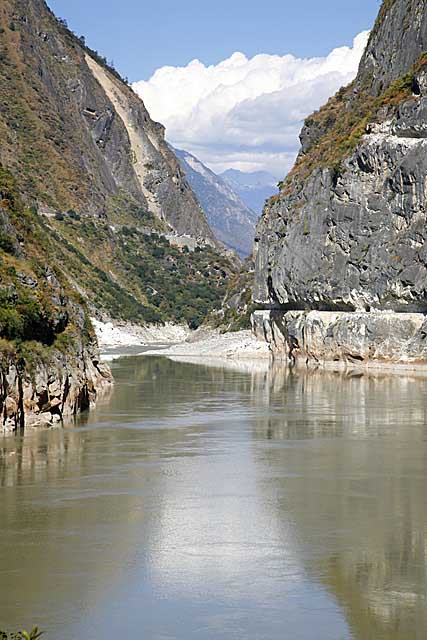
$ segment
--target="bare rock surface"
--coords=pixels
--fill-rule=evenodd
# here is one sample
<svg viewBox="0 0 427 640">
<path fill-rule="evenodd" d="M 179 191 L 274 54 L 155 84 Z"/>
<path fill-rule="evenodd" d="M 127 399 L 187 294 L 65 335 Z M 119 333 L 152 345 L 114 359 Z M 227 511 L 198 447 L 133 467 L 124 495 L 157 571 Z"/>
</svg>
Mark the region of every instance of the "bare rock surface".
<svg viewBox="0 0 427 640">
<path fill-rule="evenodd" d="M 423 369 L 427 371 L 427 320 L 423 314 L 402 314 L 390 312 L 362 313 L 303 311 L 265 311 L 253 313 L 253 326 L 255 334 L 260 339 L 264 339 L 270 346 L 274 359 L 282 359 L 292 364 L 338 368 L 390 368 Z"/>
<path fill-rule="evenodd" d="M 426 188 L 427 162 L 427 123 L 426 60 L 423 51 L 427 50 L 427 6 L 419 0 L 395 0 L 384 3 L 369 42 L 352 92 L 337 94 L 334 107 L 327 107 L 308 119 L 301 135 L 302 150 L 295 168 L 283 185 L 280 194 L 268 202 L 257 230 L 257 254 L 254 298 L 259 303 L 284 310 L 297 309 L 356 311 L 375 309 L 414 312 L 427 312 L 427 192 Z M 316 155 L 316 149 L 330 138 L 329 148 L 336 146 L 328 164 Z M 356 145 L 352 137 L 363 125 L 366 130 Z M 338 146 L 348 147 L 348 153 L 343 153 Z M 369 114 L 374 121 L 364 124 Z M 349 112 L 352 118 L 351 124 L 346 124 Z M 372 107 L 364 111 L 367 102 Z"/>
<path fill-rule="evenodd" d="M 98 398 L 113 383 L 109 367 L 100 361 L 97 345 L 93 345 L 71 354 L 65 354 L 58 351 L 53 352 L 49 360 L 35 359 L 31 367 L 25 366 L 14 357 L 2 356 L 0 363 L 0 431 L 7 432 L 30 427 L 49 427 L 62 422 L 65 418 L 69 418 L 92 407 Z"/>
</svg>

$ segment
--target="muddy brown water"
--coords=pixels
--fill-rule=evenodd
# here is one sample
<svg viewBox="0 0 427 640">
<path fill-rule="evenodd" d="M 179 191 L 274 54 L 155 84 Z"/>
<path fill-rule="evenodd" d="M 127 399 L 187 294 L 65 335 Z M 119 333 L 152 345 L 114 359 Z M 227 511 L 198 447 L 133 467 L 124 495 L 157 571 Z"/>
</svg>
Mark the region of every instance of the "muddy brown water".
<svg viewBox="0 0 427 640">
<path fill-rule="evenodd" d="M 330 373 L 291 373 L 280 367 L 264 371 L 262 366 L 247 364 L 241 370 L 173 362 L 164 358 L 127 357 L 113 362 L 116 388 L 94 411 L 67 428 L 0 437 L 0 628 L 14 629 L 39 624 L 46 632 L 46 640 L 110 640 L 127 637 L 150 640 L 424 640 L 427 636 L 426 567 L 427 545 L 427 379 L 404 376 L 346 376 Z"/>
</svg>

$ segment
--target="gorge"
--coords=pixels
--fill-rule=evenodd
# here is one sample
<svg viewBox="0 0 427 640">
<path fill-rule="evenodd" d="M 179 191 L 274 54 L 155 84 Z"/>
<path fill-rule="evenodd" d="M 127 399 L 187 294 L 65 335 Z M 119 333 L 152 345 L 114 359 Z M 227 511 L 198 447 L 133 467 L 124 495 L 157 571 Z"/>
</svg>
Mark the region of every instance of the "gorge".
<svg viewBox="0 0 427 640">
<path fill-rule="evenodd" d="M 16 630 L 38 626 L 46 640 L 409 640 L 425 640 L 427 629 L 427 224 L 427 3 L 423 0 L 383 0 L 355 80 L 305 121 L 296 165 L 277 187 L 271 173 L 255 171 L 250 154 L 239 170 L 201 163 L 196 139 L 192 154 L 170 146 L 164 125 L 155 121 L 127 79 L 52 12 L 44 0 L 0 0 L 0 640 L 35 640 L 40 636 Z M 258 48 L 261 21 L 266 15 L 281 39 L 288 23 L 302 36 L 333 26 L 335 47 L 353 8 L 362 13 L 362 0 L 341 7 L 338 2 L 262 3 L 221 0 L 208 7 L 200 2 L 108 3 L 74 0 L 66 9 L 80 9 L 87 26 L 91 14 L 112 42 L 149 55 L 150 30 L 161 33 L 155 54 L 169 55 L 176 66 L 188 39 L 202 59 L 201 39 L 209 41 L 219 59 L 222 41 L 209 30 L 219 15 L 221 38 L 225 39 L 225 19 L 236 37 L 245 31 Z M 212 99 L 222 109 L 229 87 L 225 83 L 248 58 L 242 52 L 214 66 L 222 84 Z M 356 56 L 354 49 L 341 47 L 324 59 L 303 59 L 303 75 L 324 60 Z M 259 84 L 263 61 L 277 55 L 257 55 L 250 64 L 249 87 Z M 283 93 L 255 97 L 277 106 L 265 128 L 274 129 Z M 138 33 L 142 50 L 131 40 L 129 12 L 143 17 Z M 236 112 L 230 107 L 225 135 L 233 139 Z M 270 196 L 258 222 L 253 209 L 266 194 Z M 185 67 L 211 73 L 208 59 Z M 213 141 L 217 160 L 228 145 Z M 121 26 L 109 18 L 111 9 L 121 12 Z M 206 129 L 213 122 L 197 102 Z"/>
</svg>

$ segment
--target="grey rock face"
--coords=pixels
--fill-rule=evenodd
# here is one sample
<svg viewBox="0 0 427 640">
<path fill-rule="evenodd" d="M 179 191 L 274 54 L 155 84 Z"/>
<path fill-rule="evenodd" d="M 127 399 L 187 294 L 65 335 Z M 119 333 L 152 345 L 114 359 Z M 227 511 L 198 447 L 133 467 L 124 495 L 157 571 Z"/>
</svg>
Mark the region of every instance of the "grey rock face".
<svg viewBox="0 0 427 640">
<path fill-rule="evenodd" d="M 420 71 L 414 78 L 414 95 L 397 106 L 384 107 L 376 123 L 369 126 L 357 148 L 334 168 L 313 167 L 307 175 L 291 180 L 279 195 L 268 202 L 257 230 L 256 278 L 254 296 L 256 302 L 278 309 L 302 309 L 356 311 L 375 309 L 414 312 L 427 312 L 427 245 L 426 188 L 427 162 L 426 158 L 427 108 L 425 93 L 425 71 Z M 427 9 L 424 3 L 407 0 L 395 0 L 374 32 L 361 65 L 356 87 L 370 78 L 374 95 L 382 83 L 389 82 L 408 70 L 426 46 Z M 303 153 L 307 153 L 325 131 L 310 130 L 310 118 L 303 134 Z M 406 30 L 404 17 L 412 15 L 410 25 Z"/>
<path fill-rule="evenodd" d="M 393 133 L 399 137 L 408 138 L 427 138 L 427 98 L 424 97 L 419 100 L 409 100 L 400 105 L 397 114 L 393 128 Z"/>
<path fill-rule="evenodd" d="M 299 137 L 301 145 L 300 153 L 303 154 L 307 153 L 313 146 L 325 133 L 327 129 L 322 127 L 312 119 L 308 118 L 305 122 Z"/>
<path fill-rule="evenodd" d="M 356 91 L 368 83 L 373 94 L 378 95 L 392 82 L 406 73 L 416 62 L 422 53 L 427 50 L 427 7 L 424 0 L 386 0 L 381 10 L 366 50 L 360 64 L 360 69 L 356 85 Z"/>
<path fill-rule="evenodd" d="M 47 362 L 36 358 L 31 369 L 25 368 L 17 361 L 15 356 L 3 354 L 0 359 L 0 432 L 8 432 L 27 427 L 50 426 L 91 407 L 102 393 L 112 385 L 112 377 L 109 368 L 100 362 L 97 346 L 94 344 L 87 346 L 80 345 L 80 350 L 72 354 L 65 354 L 55 350 Z"/>
<path fill-rule="evenodd" d="M 396 128 L 384 126 L 382 131 L 367 135 L 355 153 L 344 162 L 342 174 L 334 180 L 331 170 L 319 169 L 306 180 L 302 192 L 269 203 L 259 226 L 255 297 L 258 302 L 288 308 L 334 309 L 349 310 L 364 309 L 427 310 L 427 255 L 425 250 L 426 234 L 426 201 L 425 178 L 427 173 L 426 142 L 419 134 L 419 129 L 427 125 L 427 120 L 417 119 L 416 137 L 408 137 L 410 129 L 408 118 L 405 127 L 406 137 L 400 136 L 402 118 L 397 118 Z M 420 109 L 421 100 L 416 100 L 410 110 Z"/>
<path fill-rule="evenodd" d="M 254 312 L 252 321 L 256 336 L 269 341 L 274 358 L 287 360 L 292 364 L 338 368 L 349 367 L 386 367 L 400 365 L 410 368 L 427 368 L 427 322 L 423 314 L 316 312 L 292 311 L 288 312 L 274 311 Z"/>
</svg>

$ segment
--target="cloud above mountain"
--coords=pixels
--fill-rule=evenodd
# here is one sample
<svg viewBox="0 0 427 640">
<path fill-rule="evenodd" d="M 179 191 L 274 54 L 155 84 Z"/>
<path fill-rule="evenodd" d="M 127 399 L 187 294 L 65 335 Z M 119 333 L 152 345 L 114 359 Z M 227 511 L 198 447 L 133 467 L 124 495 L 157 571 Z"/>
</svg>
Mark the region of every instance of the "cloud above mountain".
<svg viewBox="0 0 427 640">
<path fill-rule="evenodd" d="M 217 172 L 232 167 L 245 171 L 266 170 L 282 177 L 291 167 L 299 147 L 298 135 L 304 118 L 318 108 L 342 86 L 349 83 L 356 75 L 360 59 L 367 42 L 369 32 L 363 32 L 354 39 L 352 47 L 345 46 L 335 49 L 326 57 L 299 59 L 291 55 L 282 56 L 261 54 L 249 59 L 243 53 L 237 53 L 216 65 L 207 66 L 195 59 L 185 67 L 162 66 L 148 81 L 135 82 L 134 88 L 144 101 L 152 117 L 166 125 L 168 140 L 176 146 L 188 150 Z"/>
</svg>

